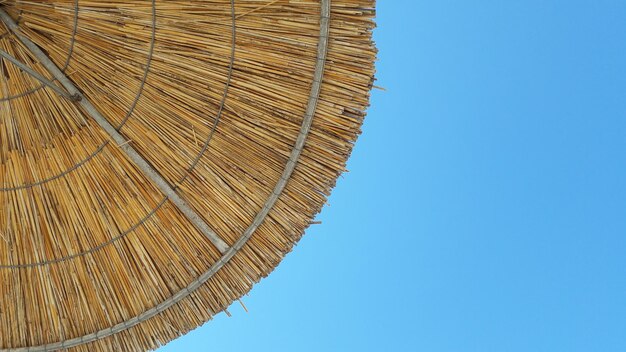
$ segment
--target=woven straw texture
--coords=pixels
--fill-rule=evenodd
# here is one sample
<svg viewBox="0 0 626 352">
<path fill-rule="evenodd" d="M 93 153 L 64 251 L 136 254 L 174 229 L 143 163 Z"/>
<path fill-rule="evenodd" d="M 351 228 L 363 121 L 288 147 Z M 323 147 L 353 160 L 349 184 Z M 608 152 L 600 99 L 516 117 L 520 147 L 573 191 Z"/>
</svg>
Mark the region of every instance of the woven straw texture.
<svg viewBox="0 0 626 352">
<path fill-rule="evenodd" d="M 254 284 L 271 272 L 291 249 L 320 210 L 345 165 L 360 130 L 373 81 L 376 52 L 372 39 L 374 0 L 207 0 L 191 1 L 159 0 L 107 1 L 66 0 L 6 1 L 0 7 L 16 22 L 20 33 L 38 46 L 106 120 L 127 142 L 119 143 L 96 122 L 84 105 L 63 96 L 5 58 L 0 66 L 0 351 L 143 351 L 157 348 L 206 322 L 250 290 Z M 0 48 L 62 89 L 56 78 L 6 23 L 0 24 Z M 198 217 L 194 222 L 128 154 L 134 149 Z M 200 230 L 197 223 L 206 224 L 217 240 Z"/>
</svg>

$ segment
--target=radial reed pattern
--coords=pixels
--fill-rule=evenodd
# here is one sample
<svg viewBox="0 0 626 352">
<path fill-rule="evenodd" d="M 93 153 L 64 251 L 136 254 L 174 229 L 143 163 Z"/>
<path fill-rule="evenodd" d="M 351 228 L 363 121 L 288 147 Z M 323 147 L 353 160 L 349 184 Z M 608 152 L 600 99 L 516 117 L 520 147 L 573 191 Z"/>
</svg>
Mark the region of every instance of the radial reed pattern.
<svg viewBox="0 0 626 352">
<path fill-rule="evenodd" d="M 374 13 L 374 0 L 138 0 L 128 1 L 50 0 L 28 1 L 0 1 L 0 275 L 0 351 L 140 351 L 154 349 L 210 320 L 272 271 L 300 238 L 324 202 L 344 166 L 360 130 L 373 81 L 375 52 L 371 37 Z"/>
</svg>

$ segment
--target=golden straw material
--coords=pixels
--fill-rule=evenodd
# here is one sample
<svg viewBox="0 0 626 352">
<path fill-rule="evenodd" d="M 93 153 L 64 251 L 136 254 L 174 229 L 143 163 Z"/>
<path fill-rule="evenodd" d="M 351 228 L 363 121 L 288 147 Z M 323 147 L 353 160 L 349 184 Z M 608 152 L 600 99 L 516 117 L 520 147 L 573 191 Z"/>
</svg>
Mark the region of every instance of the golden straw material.
<svg viewBox="0 0 626 352">
<path fill-rule="evenodd" d="M 297 242 L 322 206 L 344 166 L 360 131 L 373 82 L 376 51 L 372 41 L 374 0 L 213 0 L 209 1 L 141 0 L 126 1 L 42 0 L 34 1 L 0 0 L 0 225 L 0 351 L 141 351 L 154 349 L 205 323 L 247 292 L 274 269 Z"/>
</svg>

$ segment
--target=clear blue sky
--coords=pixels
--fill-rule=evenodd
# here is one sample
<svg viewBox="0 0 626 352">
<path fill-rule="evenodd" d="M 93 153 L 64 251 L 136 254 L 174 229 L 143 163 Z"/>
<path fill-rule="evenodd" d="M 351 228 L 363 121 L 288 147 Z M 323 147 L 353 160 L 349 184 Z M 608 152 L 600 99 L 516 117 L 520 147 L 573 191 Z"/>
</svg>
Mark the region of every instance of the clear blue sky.
<svg viewBox="0 0 626 352">
<path fill-rule="evenodd" d="M 381 0 L 378 4 L 378 25 L 375 36 L 380 52 L 377 83 L 388 90 L 373 92 L 372 107 L 348 169 L 319 219 L 324 224 L 314 226 L 293 253 L 244 300 L 250 313 L 234 305 L 231 319 L 222 314 L 202 328 L 168 345 L 163 351 L 368 351 L 483 352 L 626 351 L 626 2 L 622 0 L 429 1 Z"/>
</svg>

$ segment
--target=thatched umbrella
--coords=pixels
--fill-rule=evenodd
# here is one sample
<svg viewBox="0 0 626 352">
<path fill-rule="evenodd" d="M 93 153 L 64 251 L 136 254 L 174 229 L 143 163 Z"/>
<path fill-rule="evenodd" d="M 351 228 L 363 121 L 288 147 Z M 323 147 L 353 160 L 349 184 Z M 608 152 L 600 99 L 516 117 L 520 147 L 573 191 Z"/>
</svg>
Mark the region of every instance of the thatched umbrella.
<svg viewBox="0 0 626 352">
<path fill-rule="evenodd" d="M 360 129 L 372 85 L 375 51 L 371 40 L 374 0 L 138 0 L 128 1 L 72 0 L 4 1 L 0 4 L 0 351 L 135 351 L 153 349 L 206 322 L 251 289 L 252 285 L 272 271 L 303 233 L 323 204 L 343 168 Z"/>
</svg>

